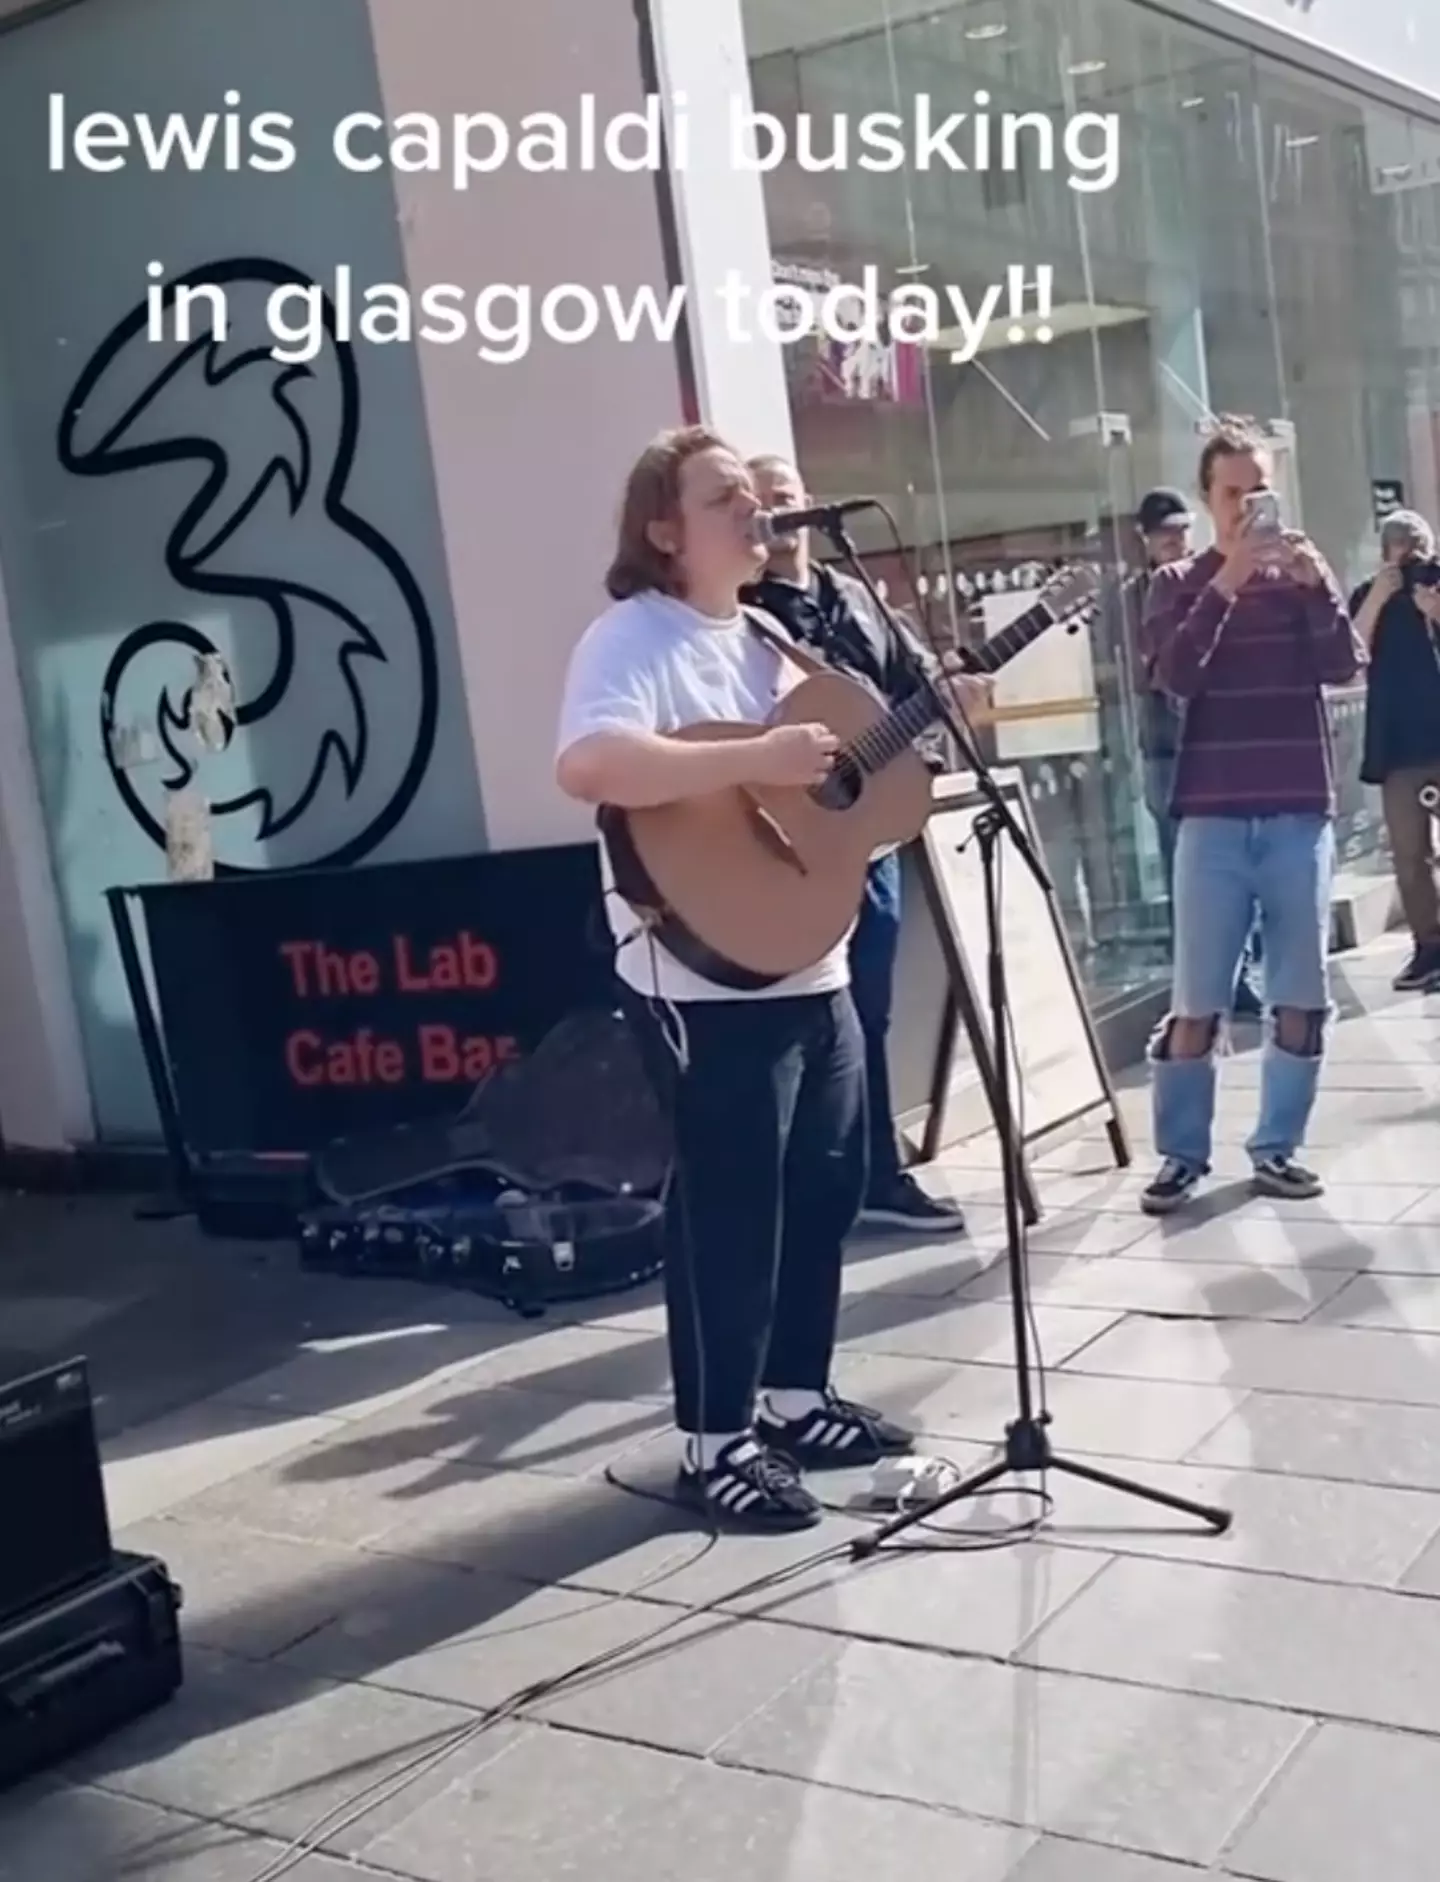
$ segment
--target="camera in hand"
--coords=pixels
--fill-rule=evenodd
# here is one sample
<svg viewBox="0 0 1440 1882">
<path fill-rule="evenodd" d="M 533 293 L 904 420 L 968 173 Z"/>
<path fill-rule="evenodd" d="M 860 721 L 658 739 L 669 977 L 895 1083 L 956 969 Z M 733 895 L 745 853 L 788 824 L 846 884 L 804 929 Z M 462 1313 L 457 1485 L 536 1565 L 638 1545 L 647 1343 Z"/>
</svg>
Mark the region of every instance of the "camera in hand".
<svg viewBox="0 0 1440 1882">
<path fill-rule="evenodd" d="M 1405 594 L 1410 594 L 1417 588 L 1440 588 L 1440 558 L 1412 557 L 1399 565 Z"/>
</svg>

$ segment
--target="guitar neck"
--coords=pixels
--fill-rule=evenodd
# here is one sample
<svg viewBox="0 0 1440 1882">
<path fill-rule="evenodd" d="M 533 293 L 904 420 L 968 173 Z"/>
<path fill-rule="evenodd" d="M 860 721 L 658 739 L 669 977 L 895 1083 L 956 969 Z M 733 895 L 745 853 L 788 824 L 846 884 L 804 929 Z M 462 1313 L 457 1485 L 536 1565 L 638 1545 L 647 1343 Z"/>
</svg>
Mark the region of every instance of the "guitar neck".
<svg viewBox="0 0 1440 1882">
<path fill-rule="evenodd" d="M 932 685 L 926 683 L 856 740 L 848 753 L 864 772 L 873 774 L 894 760 L 904 749 L 943 718 L 945 707 Z M 959 656 L 965 670 L 978 676 L 995 672 L 1048 630 L 1059 618 L 1042 599 L 991 639 L 982 649 L 967 649 Z"/>
<path fill-rule="evenodd" d="M 1042 598 L 979 648 L 966 648 L 959 656 L 966 671 L 979 676 L 996 672 L 1054 625 L 1058 617 Z"/>
</svg>

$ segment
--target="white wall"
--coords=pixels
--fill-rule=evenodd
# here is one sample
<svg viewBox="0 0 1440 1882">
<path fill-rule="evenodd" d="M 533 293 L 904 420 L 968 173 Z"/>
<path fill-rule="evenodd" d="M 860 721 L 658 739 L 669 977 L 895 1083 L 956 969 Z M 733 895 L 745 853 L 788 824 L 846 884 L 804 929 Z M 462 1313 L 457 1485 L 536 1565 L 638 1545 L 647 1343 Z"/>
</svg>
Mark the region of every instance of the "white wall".
<svg viewBox="0 0 1440 1882">
<path fill-rule="evenodd" d="M 623 478 L 653 433 L 683 418 L 675 349 L 656 341 L 629 344 L 601 334 L 572 348 L 538 340 L 524 361 L 486 364 L 471 345 L 418 344 L 449 570 L 489 841 L 496 849 L 558 843 L 593 833 L 591 819 L 555 789 L 552 773 L 557 702 L 567 656 L 581 630 L 600 609 Z M 456 192 L 447 178 L 399 175 L 396 182 L 411 290 L 450 281 L 476 292 L 493 283 L 664 288 L 665 278 L 654 177 L 611 170 L 538 176 L 510 166 Z M 512 121 L 531 111 L 569 111 L 583 92 L 594 91 L 602 117 L 642 106 L 643 92 L 636 22 L 628 6 L 577 6 L 574 0 L 532 0 L 498 29 L 494 10 L 467 0 L 426 0 L 421 21 L 414 0 L 369 0 L 385 109 L 448 115 L 493 108 Z"/>
<path fill-rule="evenodd" d="M 468 346 L 421 345 L 421 369 L 489 841 L 497 849 L 567 841 L 592 833 L 591 820 L 553 787 L 554 720 L 566 660 L 577 636 L 601 606 L 623 476 L 654 432 L 685 417 L 678 348 L 652 340 L 625 344 L 601 334 L 574 348 L 539 340 L 523 363 L 484 364 Z M 696 160 L 671 182 L 687 280 L 700 412 L 745 450 L 790 449 L 790 420 L 777 348 L 726 346 L 714 290 L 728 266 L 769 282 L 762 178 L 729 173 L 703 132 L 721 125 L 730 91 L 748 99 L 748 77 L 738 0 L 653 0 L 661 87 L 688 93 Z M 510 166 L 457 193 L 446 178 L 396 177 L 411 291 L 431 282 L 588 285 L 667 288 L 656 177 L 600 170 L 538 176 Z M 600 118 L 643 107 L 645 82 L 639 26 L 631 6 L 533 0 L 498 33 L 490 10 L 467 0 L 427 0 L 421 28 L 413 0 L 370 0 L 383 95 L 391 117 L 410 109 L 438 115 L 497 108 L 513 123 L 529 111 L 572 112 L 581 93 L 595 92 Z"/>
</svg>

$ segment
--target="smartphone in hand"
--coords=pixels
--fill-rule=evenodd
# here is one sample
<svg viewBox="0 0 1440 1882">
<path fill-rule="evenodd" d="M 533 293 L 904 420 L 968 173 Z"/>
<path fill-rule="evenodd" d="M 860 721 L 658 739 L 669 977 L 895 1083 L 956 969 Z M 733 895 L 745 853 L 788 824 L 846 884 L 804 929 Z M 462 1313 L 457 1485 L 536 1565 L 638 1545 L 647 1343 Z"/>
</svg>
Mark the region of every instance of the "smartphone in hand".
<svg viewBox="0 0 1440 1882">
<path fill-rule="evenodd" d="M 1278 567 L 1283 559 L 1285 550 L 1282 518 L 1279 499 L 1273 489 L 1250 492 L 1244 499 L 1244 536 L 1254 547 L 1258 563 L 1265 568 Z"/>
<path fill-rule="evenodd" d="M 1282 521 L 1278 496 L 1271 489 L 1248 493 L 1244 500 L 1246 535 L 1256 540 L 1279 539 L 1282 532 Z"/>
</svg>

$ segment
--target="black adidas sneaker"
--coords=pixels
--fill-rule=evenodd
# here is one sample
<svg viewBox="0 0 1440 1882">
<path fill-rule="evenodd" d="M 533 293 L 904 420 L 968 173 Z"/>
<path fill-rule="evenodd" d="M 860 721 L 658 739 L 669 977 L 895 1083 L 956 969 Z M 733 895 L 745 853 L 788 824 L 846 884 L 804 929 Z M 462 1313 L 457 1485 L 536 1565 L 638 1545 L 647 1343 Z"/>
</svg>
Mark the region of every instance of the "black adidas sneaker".
<svg viewBox="0 0 1440 1882">
<path fill-rule="evenodd" d="M 808 1470 L 872 1466 L 885 1457 L 909 1454 L 914 1449 L 916 1436 L 870 1408 L 849 1402 L 830 1391 L 820 1407 L 795 1419 L 781 1421 L 762 1407 L 756 1422 L 756 1434 L 767 1447 L 791 1461 L 797 1469 Z"/>
<path fill-rule="evenodd" d="M 710 1469 L 700 1469 L 687 1462 L 681 1468 L 677 1487 L 679 1500 L 687 1507 L 706 1514 L 727 1527 L 768 1532 L 784 1532 L 813 1527 L 821 1521 L 824 1508 L 804 1487 L 793 1464 L 772 1452 L 748 1433 L 719 1450 Z"/>
</svg>

